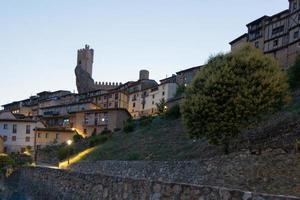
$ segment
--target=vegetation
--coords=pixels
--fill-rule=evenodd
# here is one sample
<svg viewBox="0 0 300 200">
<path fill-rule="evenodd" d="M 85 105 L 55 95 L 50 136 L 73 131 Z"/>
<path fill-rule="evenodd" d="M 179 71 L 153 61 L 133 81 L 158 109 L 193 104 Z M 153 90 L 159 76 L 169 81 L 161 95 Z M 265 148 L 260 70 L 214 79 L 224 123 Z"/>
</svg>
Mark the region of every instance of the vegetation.
<svg viewBox="0 0 300 200">
<path fill-rule="evenodd" d="M 177 119 L 181 117 L 180 107 L 179 104 L 177 104 L 173 106 L 166 111 L 165 116 L 166 118 L 171 119 Z"/>
<path fill-rule="evenodd" d="M 133 121 L 130 117 L 130 119 L 128 119 L 124 125 L 123 131 L 126 133 L 128 133 L 133 132 L 135 128 L 135 124 L 134 119 Z"/>
<path fill-rule="evenodd" d="M 89 141 L 89 147 L 94 147 L 101 144 L 105 143 L 109 138 L 109 136 L 105 134 L 106 135 L 98 135 L 94 137 L 92 137 Z"/>
<path fill-rule="evenodd" d="M 210 143 L 219 145 L 220 144 L 224 145 L 225 152 L 227 152 L 230 139 L 238 136 L 241 132 L 241 130 L 256 122 L 265 114 L 275 112 L 282 108 L 288 101 L 288 88 L 287 77 L 278 64 L 273 58 L 263 55 L 261 51 L 256 49 L 250 45 L 246 45 L 238 50 L 228 54 L 220 54 L 210 59 L 206 67 L 200 71 L 191 85 L 186 89 L 186 98 L 181 107 L 185 124 L 188 130 L 189 135 L 193 138 L 204 138 L 208 139 Z"/>
<path fill-rule="evenodd" d="M 5 168 L 10 166 L 11 167 L 15 166 L 15 163 L 14 158 L 13 160 L 10 156 L 3 154 L 1 154 L 0 157 L 0 172 L 4 172 Z"/>
<path fill-rule="evenodd" d="M 300 56 L 298 56 L 296 60 L 294 65 L 288 70 L 288 79 L 290 87 L 293 90 L 295 90 L 300 88 Z"/>
<path fill-rule="evenodd" d="M 76 133 L 73 137 L 73 141 L 76 143 L 81 142 L 79 141 L 83 140 L 83 136 L 79 135 L 81 134 Z"/>
<path fill-rule="evenodd" d="M 157 110 L 158 114 L 164 114 L 162 113 L 166 112 L 167 108 L 167 106 L 166 102 L 164 98 L 162 98 L 159 103 L 156 103 Z"/>
<path fill-rule="evenodd" d="M 184 92 L 185 94 L 186 86 L 184 85 L 179 85 L 177 88 L 176 92 L 175 97 L 179 97 L 183 96 Z"/>
</svg>

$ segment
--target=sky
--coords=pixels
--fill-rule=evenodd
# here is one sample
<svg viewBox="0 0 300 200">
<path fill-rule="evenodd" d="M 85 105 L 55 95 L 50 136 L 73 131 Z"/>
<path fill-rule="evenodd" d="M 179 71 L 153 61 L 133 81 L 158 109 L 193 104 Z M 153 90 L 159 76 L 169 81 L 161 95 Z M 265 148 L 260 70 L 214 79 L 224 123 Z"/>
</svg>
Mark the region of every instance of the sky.
<svg viewBox="0 0 300 200">
<path fill-rule="evenodd" d="M 140 68 L 150 70 L 150 78 L 158 81 L 183 69 L 204 64 L 211 55 L 230 50 L 229 42 L 246 32 L 246 24 L 264 15 L 272 15 L 288 8 L 288 0 L 221 0 L 215 1 L 207 0 L 55 0 L 0 0 L 0 105 L 23 99 L 42 91 L 68 90 L 76 92 L 76 84 L 74 70 L 76 65 L 77 49 L 83 48 L 85 44 L 90 45 L 95 51 L 93 74 L 94 81 L 117 82 L 123 82 L 137 80 Z"/>
</svg>

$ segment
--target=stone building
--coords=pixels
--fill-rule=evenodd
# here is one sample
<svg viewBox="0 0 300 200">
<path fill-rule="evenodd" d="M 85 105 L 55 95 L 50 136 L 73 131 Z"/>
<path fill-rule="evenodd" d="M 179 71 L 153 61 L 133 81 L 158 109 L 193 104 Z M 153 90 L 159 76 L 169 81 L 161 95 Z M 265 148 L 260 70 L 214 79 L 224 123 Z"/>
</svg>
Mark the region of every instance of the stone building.
<svg viewBox="0 0 300 200">
<path fill-rule="evenodd" d="M 247 42 L 251 43 L 257 48 L 261 49 L 265 54 L 274 56 L 281 64 L 285 69 L 294 64 L 296 58 L 299 54 L 300 46 L 300 0 L 289 0 L 289 9 L 283 11 L 276 14 L 272 16 L 264 16 L 251 22 L 247 24 L 248 32 L 239 37 L 231 42 L 230 43 L 232 51 L 239 47 L 243 44 Z"/>
</svg>

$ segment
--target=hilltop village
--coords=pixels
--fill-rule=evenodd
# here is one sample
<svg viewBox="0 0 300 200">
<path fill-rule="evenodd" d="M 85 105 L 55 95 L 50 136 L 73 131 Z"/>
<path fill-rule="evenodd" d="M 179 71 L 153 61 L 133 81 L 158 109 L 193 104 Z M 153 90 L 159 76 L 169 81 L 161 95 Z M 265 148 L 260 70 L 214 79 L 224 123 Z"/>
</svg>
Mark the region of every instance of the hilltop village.
<svg viewBox="0 0 300 200">
<path fill-rule="evenodd" d="M 72 138 L 75 133 L 85 137 L 99 134 L 105 130 L 113 131 L 122 129 L 126 120 L 130 118 L 138 119 L 144 116 L 152 116 L 158 114 L 157 105 L 162 101 L 166 102 L 165 107 L 167 109 L 180 102 L 184 97 L 177 92 L 179 88 L 187 87 L 196 75 L 198 71 L 205 67 L 205 65 L 192 67 L 178 72 L 170 77 L 160 80 L 158 83 L 150 78 L 150 74 L 148 70 L 140 70 L 137 80 L 121 83 L 117 81 L 113 83 L 109 82 L 95 81 L 93 78 L 93 64 L 94 50 L 87 45 L 82 49 L 78 50 L 77 55 L 77 65 L 75 70 L 77 89 L 78 93 L 74 93 L 62 90 L 53 92 L 45 91 L 39 93 L 26 99 L 10 103 L 2 106 L 4 108 L 0 112 L 0 152 L 8 152 L 6 153 L 18 152 L 22 153 L 31 150 L 42 148 L 48 145 L 63 143 Z M 250 43 L 261 50 L 266 54 L 274 56 L 281 64 L 284 70 L 294 63 L 299 52 L 300 38 L 300 13 L 300 2 L 290 0 L 288 9 L 272 16 L 264 16 L 247 24 L 248 32 L 229 43 L 233 51 L 245 43 Z"/>
</svg>

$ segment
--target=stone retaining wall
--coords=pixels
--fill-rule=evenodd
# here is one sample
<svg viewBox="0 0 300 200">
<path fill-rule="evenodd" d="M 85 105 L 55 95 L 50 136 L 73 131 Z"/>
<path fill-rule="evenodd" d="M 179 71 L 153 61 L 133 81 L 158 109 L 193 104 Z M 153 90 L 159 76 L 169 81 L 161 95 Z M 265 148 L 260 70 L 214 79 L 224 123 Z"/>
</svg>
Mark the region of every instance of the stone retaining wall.
<svg viewBox="0 0 300 200">
<path fill-rule="evenodd" d="M 174 182 L 201 185 L 209 185 L 229 188 L 233 188 L 245 191 L 251 191 L 259 193 L 264 193 L 282 195 L 289 195 L 300 196 L 300 159 L 299 154 L 287 154 L 278 150 L 258 156 L 246 154 L 231 154 L 227 156 L 205 160 L 195 161 L 103 161 L 81 162 L 72 166 L 70 170 L 83 173 L 98 173 L 108 175 L 119 176 L 124 178 L 145 179 L 152 181 Z"/>
<path fill-rule="evenodd" d="M 54 199 L 61 200 L 88 200 L 101 199 L 120 200 L 165 200 L 169 199 L 176 200 L 229 200 L 233 199 L 238 200 L 294 200 L 299 198 L 293 197 L 273 196 L 240 191 L 241 190 L 230 190 L 225 188 L 191 185 L 187 184 L 171 183 L 123 178 L 98 174 L 90 174 L 60 170 L 45 168 L 24 168 L 19 171 L 19 186 L 21 191 L 26 194 L 28 199 L 37 199 L 50 200 Z"/>
</svg>

